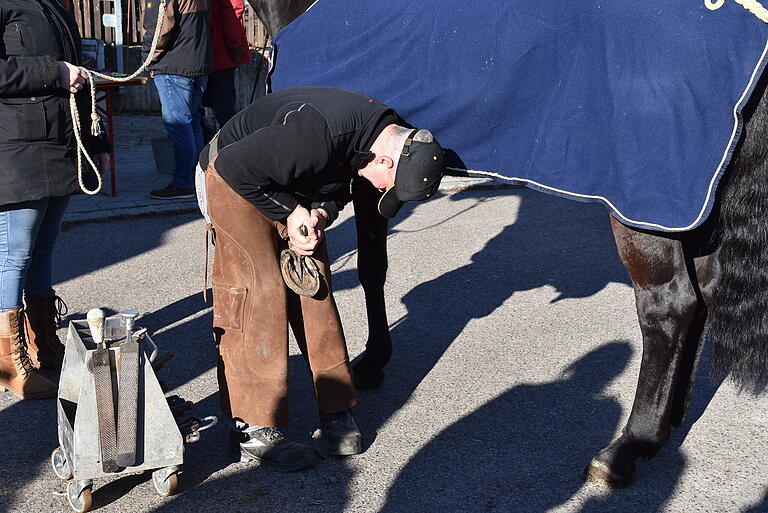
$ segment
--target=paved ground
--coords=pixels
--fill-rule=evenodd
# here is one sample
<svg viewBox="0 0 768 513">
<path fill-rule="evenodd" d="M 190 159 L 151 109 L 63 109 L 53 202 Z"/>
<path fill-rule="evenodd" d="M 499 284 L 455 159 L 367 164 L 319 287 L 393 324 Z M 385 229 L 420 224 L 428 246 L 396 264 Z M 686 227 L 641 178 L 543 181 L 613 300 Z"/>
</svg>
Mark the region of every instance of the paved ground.
<svg viewBox="0 0 768 513">
<path fill-rule="evenodd" d="M 226 426 L 217 426 L 187 448 L 181 493 L 171 498 L 158 498 L 144 474 L 95 481 L 94 509 L 118 513 L 209 511 L 276 513 L 299 512 L 546 512 L 568 513 L 665 512 L 768 512 L 766 417 L 767 399 L 740 395 L 727 383 L 718 388 L 700 376 L 687 423 L 653 461 L 640 463 L 637 483 L 631 489 L 611 491 L 584 484 L 579 475 L 590 457 L 621 430 L 631 405 L 640 357 L 640 341 L 632 292 L 615 252 L 604 209 L 518 189 L 468 189 L 408 208 L 391 226 L 387 303 L 396 348 L 384 387 L 361 395 L 356 414 L 364 434 L 365 454 L 345 460 L 327 459 L 310 472 L 277 474 L 230 461 L 225 454 Z M 89 307 L 136 308 L 162 348 L 178 354 L 160 374 L 175 392 L 195 402 L 198 415 L 218 414 L 210 308 L 201 299 L 204 250 L 201 218 L 195 213 L 122 219 L 112 222 L 71 224 L 85 217 L 87 198 L 78 198 L 58 250 L 57 289 L 70 305 L 69 319 L 83 318 Z M 54 401 L 21 402 L 0 393 L 0 444 L 3 460 L 0 512 L 69 512 L 61 482 L 51 472 L 47 456 L 57 443 Z M 353 359 L 361 353 L 367 336 L 362 292 L 357 280 L 352 211 L 348 208 L 329 233 L 337 299 Z M 144 199 L 152 173 L 129 183 L 129 169 L 151 169 L 150 154 L 139 143 L 120 146 L 120 197 L 102 199 L 101 216 L 164 211 L 168 204 Z M 306 441 L 317 422 L 303 361 L 292 344 L 290 437 Z M 132 121 L 142 135 L 157 129 L 156 119 Z M 137 204 L 116 206 L 131 196 Z"/>
</svg>

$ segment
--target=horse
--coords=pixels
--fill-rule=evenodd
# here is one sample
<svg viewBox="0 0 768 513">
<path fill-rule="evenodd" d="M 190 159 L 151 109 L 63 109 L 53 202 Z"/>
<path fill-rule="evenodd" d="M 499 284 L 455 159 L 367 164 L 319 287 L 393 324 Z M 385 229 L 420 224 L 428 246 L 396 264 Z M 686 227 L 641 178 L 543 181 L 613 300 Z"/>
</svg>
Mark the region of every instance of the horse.
<svg viewBox="0 0 768 513">
<path fill-rule="evenodd" d="M 620 435 L 595 455 L 584 471 L 585 480 L 604 486 L 618 488 L 633 484 L 637 459 L 653 457 L 664 445 L 673 427 L 681 428 L 690 400 L 694 378 L 706 337 L 714 341 L 712 357 L 713 379 L 732 378 L 741 388 L 759 392 L 768 382 L 768 229 L 766 222 L 768 211 L 768 152 L 763 141 L 768 140 L 768 74 L 763 74 L 742 113 L 745 121 L 740 141 L 718 187 L 714 206 L 707 220 L 692 230 L 674 233 L 633 228 L 610 216 L 610 223 L 619 256 L 632 281 L 644 349 L 631 413 Z M 353 368 L 358 389 L 376 388 L 384 380 L 384 369 L 393 352 L 385 307 L 384 288 L 387 265 L 387 220 L 375 211 L 377 190 L 355 182 L 353 196 L 358 245 L 358 276 L 364 291 L 369 331 L 365 351 Z M 310 7 L 314 0 L 248 0 L 252 8 L 272 37 Z"/>
</svg>

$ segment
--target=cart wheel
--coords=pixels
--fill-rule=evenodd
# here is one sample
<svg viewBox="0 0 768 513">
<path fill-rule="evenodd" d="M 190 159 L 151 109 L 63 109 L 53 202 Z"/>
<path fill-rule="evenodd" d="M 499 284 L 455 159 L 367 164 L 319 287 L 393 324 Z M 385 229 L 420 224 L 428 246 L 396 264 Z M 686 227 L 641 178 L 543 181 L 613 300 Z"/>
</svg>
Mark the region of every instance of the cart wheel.
<svg viewBox="0 0 768 513">
<path fill-rule="evenodd" d="M 51 454 L 51 462 L 54 473 L 60 480 L 67 481 L 72 479 L 73 475 L 70 466 L 63 449 L 59 446 L 54 449 Z"/>
<path fill-rule="evenodd" d="M 72 481 L 67 485 L 67 498 L 70 505 L 75 512 L 82 513 L 89 511 L 92 505 L 92 489 L 90 485 L 85 487 L 78 493 L 80 486 L 78 482 Z"/>
<path fill-rule="evenodd" d="M 152 482 L 155 489 L 158 494 L 165 497 L 174 494 L 178 486 L 178 477 L 177 470 L 167 469 L 160 469 L 152 473 Z"/>
</svg>

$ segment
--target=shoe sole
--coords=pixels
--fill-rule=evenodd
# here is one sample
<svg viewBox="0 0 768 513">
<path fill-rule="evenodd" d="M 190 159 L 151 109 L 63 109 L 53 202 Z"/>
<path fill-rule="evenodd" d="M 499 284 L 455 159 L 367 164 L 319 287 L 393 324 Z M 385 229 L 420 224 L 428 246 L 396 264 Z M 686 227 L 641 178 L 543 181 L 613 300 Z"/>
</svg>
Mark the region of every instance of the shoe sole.
<svg viewBox="0 0 768 513">
<path fill-rule="evenodd" d="M 314 457 L 308 458 L 301 462 L 296 464 L 280 464 L 259 458 L 246 453 L 241 452 L 240 458 L 240 462 L 245 463 L 250 463 L 256 466 L 265 468 L 281 472 L 295 472 L 309 468 L 315 465 L 318 459 Z"/>
</svg>

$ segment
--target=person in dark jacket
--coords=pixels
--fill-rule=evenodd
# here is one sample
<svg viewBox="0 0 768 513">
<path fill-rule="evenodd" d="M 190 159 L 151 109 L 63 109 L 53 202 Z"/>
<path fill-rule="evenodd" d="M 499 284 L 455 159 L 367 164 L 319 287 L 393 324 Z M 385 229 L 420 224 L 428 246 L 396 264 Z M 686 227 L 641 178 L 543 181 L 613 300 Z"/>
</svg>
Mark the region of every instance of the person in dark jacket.
<svg viewBox="0 0 768 513">
<path fill-rule="evenodd" d="M 208 0 L 167 0 L 167 5 L 157 46 L 153 54 L 149 67 L 160 99 L 163 121 L 174 148 L 175 166 L 171 183 L 162 189 L 152 190 L 150 196 L 157 199 L 178 199 L 194 197 L 194 175 L 197 156 L 204 144 L 201 122 L 201 100 L 206 87 L 207 77 L 212 71 L 212 60 L 209 39 Z M 145 60 L 149 53 L 156 29 L 160 0 L 146 0 L 143 23 L 146 31 L 142 41 L 142 49 Z"/>
<path fill-rule="evenodd" d="M 208 78 L 208 82 L 203 99 L 203 105 L 212 109 L 219 126 L 223 126 L 237 111 L 236 102 L 235 69 L 239 66 L 251 61 L 245 29 L 243 24 L 244 0 L 209 0 L 209 6 L 211 14 L 210 23 L 210 37 L 213 61 L 213 72 Z"/>
<path fill-rule="evenodd" d="M 405 201 L 429 199 L 437 190 L 444 171 L 443 150 L 429 131 L 410 128 L 391 108 L 368 96 L 339 89 L 301 86 L 276 92 L 259 99 L 233 117 L 202 152 L 198 169 L 201 210 L 212 224 L 216 247 L 213 267 L 214 335 L 218 350 L 218 373 L 223 411 L 233 419 L 233 438 L 238 441 L 242 458 L 285 471 L 300 470 L 315 462 L 305 444 L 286 440 L 281 431 L 287 416 L 288 323 L 309 365 L 320 415 L 321 437 L 329 454 L 344 456 L 361 452 L 361 436 L 350 410 L 357 403 L 342 326 L 334 299 L 324 232 L 350 198 L 351 180 L 360 176 L 384 193 L 377 205 L 382 216 L 393 217 Z M 280 251 L 289 247 L 302 255 L 311 255 L 319 268 L 320 288 L 313 297 L 300 296 L 286 288 L 278 262 Z"/>
<path fill-rule="evenodd" d="M 78 66 L 81 57 L 80 38 L 72 15 L 56 0 L 3 0 L 0 4 L 0 27 L 3 45 L 0 49 L 0 159 L 4 163 L 0 168 L 0 388 L 7 389 L 21 398 L 44 398 L 55 396 L 56 386 L 36 371 L 38 367 L 61 368 L 64 349 L 56 334 L 56 318 L 61 302 L 52 287 L 52 254 L 69 196 L 80 190 L 75 167 L 76 146 L 69 106 L 69 93 L 77 93 L 76 97 L 81 119 L 90 120 L 88 91 L 83 91 L 86 76 Z M 104 170 L 108 159 L 109 143 L 103 138 L 92 137 L 87 129 L 82 131 L 86 148 Z"/>
</svg>

